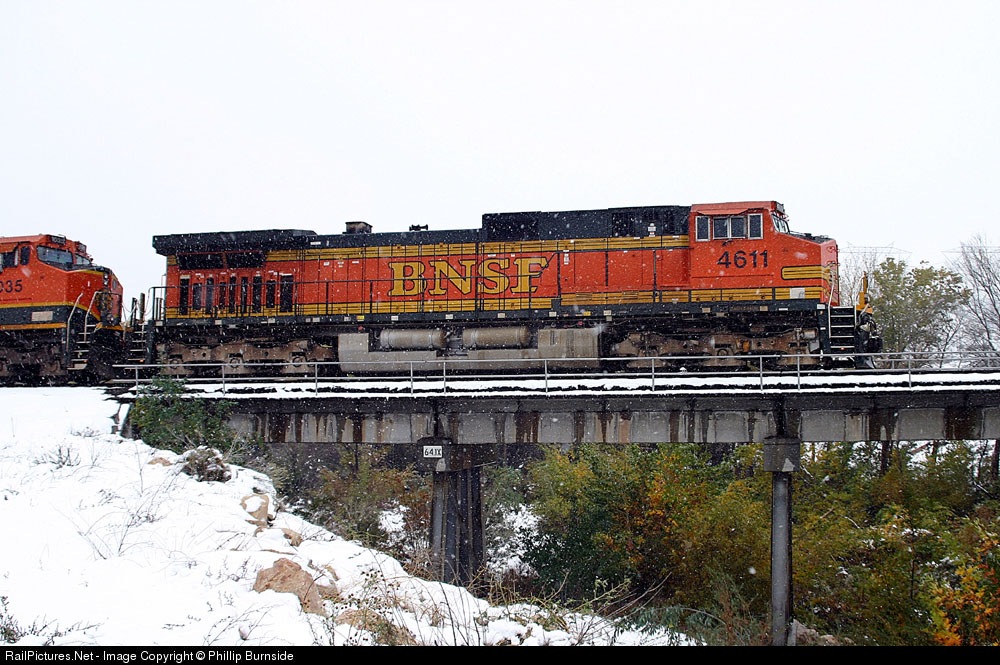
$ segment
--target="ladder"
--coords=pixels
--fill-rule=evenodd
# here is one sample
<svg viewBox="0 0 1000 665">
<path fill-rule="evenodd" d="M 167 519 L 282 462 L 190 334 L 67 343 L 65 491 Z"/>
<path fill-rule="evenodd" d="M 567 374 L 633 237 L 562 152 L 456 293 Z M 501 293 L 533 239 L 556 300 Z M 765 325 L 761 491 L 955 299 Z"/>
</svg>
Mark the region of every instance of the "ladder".
<svg viewBox="0 0 1000 665">
<path fill-rule="evenodd" d="M 87 369 L 90 352 L 90 342 L 96 327 L 96 323 L 91 323 L 89 315 L 94 303 L 97 294 L 95 292 L 87 309 L 83 312 L 84 322 L 82 328 L 78 331 L 75 344 L 71 344 L 70 335 L 73 329 L 72 322 L 78 311 L 79 302 L 83 294 L 79 295 L 73 305 L 66 323 L 66 330 L 65 349 L 69 352 L 66 358 L 68 371 L 83 371 Z"/>
<path fill-rule="evenodd" d="M 145 316 L 146 303 L 145 294 L 140 294 L 138 299 L 133 298 L 130 312 L 128 330 L 128 362 L 132 364 L 140 364 L 145 362 L 147 352 L 148 332 Z"/>
<path fill-rule="evenodd" d="M 82 371 L 87 369 L 90 352 L 90 343 L 96 328 L 96 324 L 85 320 L 84 327 L 78 332 L 76 344 L 73 346 L 69 366 L 70 371 Z"/>
<path fill-rule="evenodd" d="M 849 306 L 828 307 L 828 319 L 830 346 L 830 354 L 835 355 L 852 355 L 856 352 L 855 345 L 856 311 L 855 306 Z"/>
</svg>

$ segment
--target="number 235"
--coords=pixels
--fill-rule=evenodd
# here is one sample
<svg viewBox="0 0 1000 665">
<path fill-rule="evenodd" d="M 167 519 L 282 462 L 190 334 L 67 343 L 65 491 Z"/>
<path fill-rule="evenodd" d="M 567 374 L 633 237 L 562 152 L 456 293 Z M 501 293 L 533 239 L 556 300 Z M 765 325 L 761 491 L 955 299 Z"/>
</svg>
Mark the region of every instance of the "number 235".
<svg viewBox="0 0 1000 665">
<path fill-rule="evenodd" d="M 0 280 L 0 293 L 17 293 L 23 291 L 23 284 L 21 279 L 8 279 L 6 280 Z"/>
</svg>

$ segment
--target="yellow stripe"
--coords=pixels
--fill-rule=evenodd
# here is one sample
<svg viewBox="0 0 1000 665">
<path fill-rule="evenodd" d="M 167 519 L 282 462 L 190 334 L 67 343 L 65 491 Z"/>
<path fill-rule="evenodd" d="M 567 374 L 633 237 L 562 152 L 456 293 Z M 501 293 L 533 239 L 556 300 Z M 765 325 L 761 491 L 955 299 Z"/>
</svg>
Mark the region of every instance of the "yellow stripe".
<svg viewBox="0 0 1000 665">
<path fill-rule="evenodd" d="M 206 314 L 202 310 L 190 311 L 182 316 L 177 308 L 167 308 L 167 318 L 177 319 L 249 318 L 258 319 L 296 314 L 302 316 L 381 314 L 458 312 L 463 311 L 491 311 L 537 309 L 551 309 L 554 300 L 550 298 L 529 298 L 525 297 L 492 299 L 478 302 L 474 299 L 457 300 L 429 300 L 425 301 L 413 300 L 386 301 L 370 303 L 362 302 L 347 303 L 315 304 L 302 306 L 295 312 L 279 312 L 275 310 L 243 313 L 224 311 Z"/>
<path fill-rule="evenodd" d="M 654 303 L 654 294 L 650 291 L 627 291 L 625 292 L 591 293 L 582 293 L 564 294 L 561 300 L 562 304 L 567 306 L 590 305 L 629 304 Z"/>
<path fill-rule="evenodd" d="M 44 324 L 24 324 L 0 325 L 0 329 L 5 330 L 52 329 L 61 328 L 65 328 L 65 323 L 46 323 Z"/>
<path fill-rule="evenodd" d="M 551 309 L 552 305 L 552 299 L 548 298 L 502 298 L 494 300 L 487 300 L 481 303 L 482 305 L 481 309 L 486 311 L 522 310 L 527 309 Z"/>
<path fill-rule="evenodd" d="M 660 297 L 660 302 L 674 304 L 682 302 L 690 302 L 693 294 L 689 291 L 683 290 L 674 290 L 672 291 L 662 291 Z"/>
<path fill-rule="evenodd" d="M 695 290 L 691 292 L 691 302 L 730 301 L 748 301 L 773 300 L 773 293 L 771 289 L 766 289 L 758 288 L 756 289 L 709 289 Z"/>
<path fill-rule="evenodd" d="M 69 301 L 55 302 L 47 302 L 41 303 L 34 301 L 29 302 L 4 304 L 0 305 L 0 309 L 19 308 L 28 308 L 37 309 L 49 307 L 74 307 L 82 311 L 87 311 L 85 307 Z"/>
<path fill-rule="evenodd" d="M 664 291 L 657 297 L 653 291 L 627 291 L 603 293 L 569 293 L 562 296 L 560 303 L 564 306 L 596 306 L 661 303 L 670 304 L 693 302 L 701 303 L 716 302 L 774 301 L 807 299 L 819 300 L 825 291 L 822 287 L 786 287 L 775 289 L 766 288 L 730 289 L 703 289 L 687 291 Z M 296 313 L 305 316 L 377 314 L 423 313 L 473 311 L 493 311 L 539 309 L 551 309 L 556 299 L 549 298 L 523 297 L 519 298 L 499 298 L 477 301 L 473 298 L 448 300 L 401 300 L 395 301 L 313 304 L 300 307 Z M 168 308 L 169 318 L 184 319 L 223 318 L 228 316 L 258 318 L 291 315 L 291 312 L 280 312 L 273 308 L 246 314 L 223 312 L 213 315 L 205 315 L 201 310 L 180 316 L 176 308 Z M 792 298 L 793 290 L 803 294 Z"/>
<path fill-rule="evenodd" d="M 354 260 L 370 258 L 401 258 L 488 254 L 543 252 L 565 251 L 570 252 L 667 248 L 688 249 L 688 235 L 675 236 L 654 236 L 619 238 L 589 238 L 525 241 L 470 243 L 442 243 L 423 245 L 383 245 L 364 247 L 324 248 L 306 248 L 299 250 L 275 250 L 267 253 L 267 261 L 271 262 L 335 260 Z M 177 266 L 176 255 L 167 256 L 167 266 Z"/>
<path fill-rule="evenodd" d="M 822 266 L 791 266 L 782 268 L 782 278 L 790 280 L 795 279 L 821 279 L 830 280 L 830 272 L 829 268 Z"/>
</svg>

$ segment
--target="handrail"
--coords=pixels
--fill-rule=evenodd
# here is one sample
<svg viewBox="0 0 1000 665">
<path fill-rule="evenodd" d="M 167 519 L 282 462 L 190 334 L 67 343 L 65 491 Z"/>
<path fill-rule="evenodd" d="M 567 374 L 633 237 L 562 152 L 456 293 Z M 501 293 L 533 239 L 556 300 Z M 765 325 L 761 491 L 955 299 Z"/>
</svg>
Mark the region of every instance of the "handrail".
<svg viewBox="0 0 1000 665">
<path fill-rule="evenodd" d="M 78 295 L 67 318 L 65 340 L 66 354 L 69 350 L 70 338 L 70 333 L 72 328 L 71 324 L 75 314 L 76 314 L 80 300 L 84 294 L 82 291 Z"/>
<path fill-rule="evenodd" d="M 893 377 L 910 389 L 918 384 L 917 378 L 951 373 L 964 374 L 977 373 L 1000 374 L 1000 354 L 989 352 L 944 352 L 922 353 L 907 352 L 870 354 L 879 369 L 815 369 L 814 365 L 801 362 L 804 357 L 814 364 L 816 356 L 795 356 L 796 363 L 779 369 L 765 369 L 765 362 L 775 357 L 764 355 L 735 356 L 754 365 L 756 371 L 723 370 L 669 369 L 686 361 L 705 361 L 705 356 L 626 358 L 573 358 L 584 363 L 600 362 L 604 367 L 612 363 L 633 364 L 619 372 L 590 369 L 554 371 L 546 360 L 538 367 L 528 367 L 523 371 L 489 371 L 489 361 L 435 359 L 408 361 L 408 372 L 391 374 L 341 375 L 336 373 L 339 363 L 335 361 L 266 362 L 249 366 L 260 373 L 247 375 L 248 366 L 243 364 L 235 375 L 227 363 L 169 364 L 132 364 L 115 366 L 130 373 L 130 378 L 115 379 L 113 383 L 130 384 L 138 391 L 159 376 L 172 376 L 188 385 L 218 385 L 222 393 L 265 383 L 279 383 L 301 389 L 307 381 L 315 394 L 338 388 L 351 392 L 368 392 L 376 390 L 414 394 L 466 393 L 486 381 L 496 386 L 506 381 L 526 392 L 547 393 L 566 390 L 574 383 L 588 389 L 631 381 L 636 384 L 628 390 L 656 391 L 670 389 L 686 382 L 703 383 L 709 379 L 726 379 L 744 389 L 750 385 L 762 392 L 771 387 L 799 391 L 806 389 L 806 383 L 824 383 L 839 377 Z M 194 372 L 211 369 L 215 376 L 180 376 L 178 372 Z M 280 371 L 292 367 L 299 373 L 292 375 Z M 469 366 L 483 365 L 483 371 L 470 371 Z M 528 387 L 531 380 L 541 382 L 538 388 Z M 383 363 L 398 366 L 399 360 Z"/>
</svg>

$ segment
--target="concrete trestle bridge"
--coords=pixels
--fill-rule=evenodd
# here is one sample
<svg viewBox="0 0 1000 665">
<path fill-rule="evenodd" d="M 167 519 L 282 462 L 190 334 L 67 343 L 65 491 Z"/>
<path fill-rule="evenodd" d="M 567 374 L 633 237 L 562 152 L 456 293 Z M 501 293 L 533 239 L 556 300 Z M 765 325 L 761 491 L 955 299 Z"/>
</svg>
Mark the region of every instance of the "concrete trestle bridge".
<svg viewBox="0 0 1000 665">
<path fill-rule="evenodd" d="M 585 443 L 622 444 L 696 443 L 709 444 L 764 443 L 764 469 L 772 474 L 772 561 L 771 644 L 784 646 L 791 642 L 791 474 L 800 469 L 801 442 L 833 442 L 1000 439 L 1000 361 L 950 359 L 931 365 L 897 357 L 879 357 L 880 370 L 747 372 L 704 374 L 661 371 L 651 362 L 648 370 L 600 375 L 555 373 L 477 376 L 444 372 L 388 378 L 320 377 L 284 381 L 225 377 L 185 382 L 192 397 L 231 401 L 230 426 L 267 444 L 293 445 L 317 450 L 342 448 L 344 444 L 388 445 L 406 451 L 419 468 L 434 474 L 430 543 L 441 580 L 461 584 L 473 579 L 483 561 L 480 468 L 499 459 L 506 447 L 524 444 L 571 446 Z M 137 366 L 135 383 L 119 399 L 130 400 L 141 394 L 142 384 Z"/>
<path fill-rule="evenodd" d="M 417 375 L 399 378 L 321 378 L 290 380 L 231 378 L 186 381 L 190 393 L 206 399 L 227 399 L 233 403 L 231 423 L 237 430 L 273 443 L 343 443 L 412 444 L 425 437 L 444 437 L 457 444 L 699 443 L 751 443 L 780 435 L 810 442 L 838 442 L 1000 438 L 1000 366 L 993 368 L 933 368 L 868 371 L 800 371 L 699 374 L 657 372 L 603 375 L 554 373 L 501 376 Z M 126 398 L 142 386 L 137 382 Z"/>
</svg>

